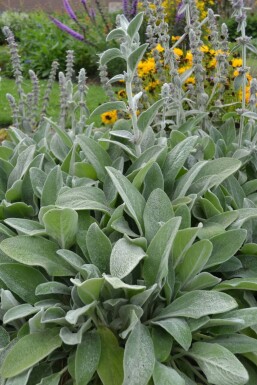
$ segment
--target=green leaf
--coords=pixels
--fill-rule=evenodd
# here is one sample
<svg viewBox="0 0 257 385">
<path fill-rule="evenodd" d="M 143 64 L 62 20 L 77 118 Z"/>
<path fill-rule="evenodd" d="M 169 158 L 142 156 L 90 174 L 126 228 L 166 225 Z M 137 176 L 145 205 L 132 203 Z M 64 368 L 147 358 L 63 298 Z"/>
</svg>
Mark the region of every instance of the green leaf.
<svg viewBox="0 0 257 385">
<path fill-rule="evenodd" d="M 230 334 L 228 335 L 219 336 L 209 341 L 212 343 L 216 343 L 223 346 L 224 347 L 230 351 L 235 354 L 241 354 L 253 352 L 257 352 L 257 341 L 256 339 L 243 334 Z"/>
<path fill-rule="evenodd" d="M 157 362 L 155 364 L 153 375 L 154 385 L 186 385 L 185 380 L 179 375 L 177 371 L 171 368 Z"/>
<path fill-rule="evenodd" d="M 122 101 L 118 101 L 114 102 L 107 102 L 103 104 L 98 107 L 91 113 L 90 118 L 94 117 L 92 116 L 98 115 L 114 110 L 122 111 L 126 111 L 126 104 Z M 83 138 L 84 140 L 84 137 Z"/>
<path fill-rule="evenodd" d="M 44 228 L 39 222 L 31 220 L 18 218 L 9 218 L 5 220 L 5 223 L 9 226 L 13 228 L 20 233 L 32 236 L 37 235 L 45 235 L 45 230 Z"/>
<path fill-rule="evenodd" d="M 47 281 L 41 272 L 31 267 L 15 263 L 6 263 L 1 265 L 0 272 L 0 279 L 4 282 L 8 289 L 20 297 L 24 301 L 33 304 L 40 299 L 35 295 L 36 286 Z M 16 238 L 9 238 L 10 240 L 14 240 Z"/>
<path fill-rule="evenodd" d="M 70 288 L 64 284 L 60 282 L 50 281 L 52 282 L 48 282 L 44 283 L 38 285 L 35 292 L 37 296 L 38 295 L 49 295 L 53 294 L 70 295 Z"/>
<path fill-rule="evenodd" d="M 81 187 L 77 187 L 68 189 L 60 193 L 58 197 L 56 202 L 56 206 L 61 207 L 73 209 L 78 211 L 81 210 L 92 210 L 101 211 L 110 214 L 111 210 L 108 206 L 103 191 L 95 187 L 87 187 L 83 186 Z"/>
<path fill-rule="evenodd" d="M 212 254 L 207 263 L 205 267 L 207 268 L 218 265 L 230 259 L 239 249 L 242 245 L 247 235 L 247 231 L 243 229 L 239 229 L 235 230 L 230 230 L 218 235 L 211 238 L 210 240 L 213 245 L 213 249 Z"/>
<path fill-rule="evenodd" d="M 143 270 L 143 275 L 147 285 L 151 285 L 155 283 L 161 284 L 163 279 L 167 277 L 168 271 L 168 265 L 169 257 L 174 239 L 180 226 L 181 218 L 176 217 L 171 219 L 162 226 L 158 231 L 152 240 L 146 252 L 147 257 L 144 263 Z"/>
<path fill-rule="evenodd" d="M 194 148 L 194 146 L 198 140 L 198 136 L 191 136 L 176 145 L 168 154 L 163 167 L 163 171 L 165 186 L 166 191 L 172 191 L 173 185 L 174 187 L 175 180 L 179 172 L 183 166 L 186 160 Z"/>
<path fill-rule="evenodd" d="M 169 334 L 163 329 L 159 327 L 153 327 L 152 330 L 151 334 L 154 346 L 155 356 L 156 360 L 163 362 L 167 361 L 170 355 L 173 343 L 173 339 L 170 334 Z"/>
<path fill-rule="evenodd" d="M 28 170 L 29 166 L 33 160 L 36 148 L 35 145 L 31 145 L 19 154 L 16 164 L 14 168 L 11 172 L 8 179 L 8 190 L 17 180 L 22 179 L 22 178 Z"/>
<path fill-rule="evenodd" d="M 232 353 L 222 346 L 216 344 L 212 344 L 201 342 L 196 342 L 190 352 L 191 357 L 195 359 L 202 370 L 206 376 L 209 382 L 215 385 L 243 385 L 247 383 L 248 379 L 248 374 L 244 367 L 241 363 Z"/>
<path fill-rule="evenodd" d="M 198 319 L 206 315 L 224 313 L 237 307 L 238 305 L 234 298 L 224 293 L 200 290 L 198 290 L 188 293 L 187 293 L 176 299 L 172 303 L 162 310 L 154 320 L 158 319 L 164 319 L 172 317 L 185 317 Z"/>
<path fill-rule="evenodd" d="M 104 274 L 104 279 L 110 284 L 113 289 L 123 289 L 129 296 L 131 295 L 132 296 L 136 294 L 145 290 L 146 288 L 145 286 L 139 285 L 130 285 L 123 282 L 123 281 L 116 277 L 112 277 Z"/>
<path fill-rule="evenodd" d="M 131 20 L 128 26 L 127 31 L 128 34 L 131 39 L 132 40 L 133 40 L 136 34 L 139 30 L 142 24 L 144 17 L 144 12 L 140 12 Z"/>
<path fill-rule="evenodd" d="M 139 263 L 146 255 L 145 251 L 140 247 L 134 244 L 127 239 L 123 238 L 118 240 L 114 246 L 111 254 L 110 261 L 110 271 L 112 276 L 117 277 L 121 279 L 125 277 L 134 270 L 134 269 Z"/>
<path fill-rule="evenodd" d="M 8 378 L 16 376 L 37 363 L 47 356 L 56 349 L 61 346 L 61 340 L 58 334 L 60 329 L 47 329 L 47 330 L 40 332 L 29 334 L 17 341 L 13 348 L 9 351 L 5 359 L 1 368 L 1 374 L 4 378 Z"/>
<path fill-rule="evenodd" d="M 85 315 L 91 312 L 95 307 L 97 303 L 98 302 L 94 301 L 89 304 L 82 307 L 78 308 L 74 310 L 69 310 L 66 315 L 65 318 L 70 324 L 74 325 L 77 323 L 80 316 Z"/>
<path fill-rule="evenodd" d="M 176 267 L 183 259 L 185 254 L 189 248 L 190 248 L 199 232 L 199 228 L 195 227 L 196 228 L 188 228 L 179 230 L 176 235 L 173 243 L 172 250 L 172 258 L 174 267 Z"/>
<path fill-rule="evenodd" d="M 144 111 L 139 115 L 138 120 L 138 127 L 141 131 L 145 131 L 150 124 L 151 126 L 151 124 L 155 118 L 160 108 L 163 106 L 165 99 L 160 99 L 153 104 L 145 111 Z"/>
<path fill-rule="evenodd" d="M 121 28 L 117 28 L 113 30 L 107 35 L 106 40 L 106 41 L 110 41 L 114 39 L 117 40 L 115 39 L 120 39 L 126 37 L 126 32 Z"/>
<path fill-rule="evenodd" d="M 15 306 L 10 309 L 4 314 L 3 321 L 4 324 L 7 324 L 15 320 L 27 317 L 29 315 L 31 315 L 38 312 L 40 310 L 39 309 L 34 307 L 29 304 L 20 304 L 22 305 Z"/>
<path fill-rule="evenodd" d="M 137 189 L 133 185 L 128 179 L 117 170 L 111 167 L 107 167 L 106 169 L 112 180 L 112 181 L 121 197 L 126 205 L 127 208 L 132 217 L 135 221 L 139 229 L 142 235 L 143 223 L 143 213 L 145 205 L 145 201 L 143 197 Z"/>
<path fill-rule="evenodd" d="M 127 61 L 128 65 L 129 68 L 132 74 L 136 71 L 139 61 L 141 60 L 148 46 L 147 42 L 146 44 L 144 44 L 135 49 L 129 56 Z"/>
<path fill-rule="evenodd" d="M 203 272 L 197 275 L 188 282 L 183 288 L 183 290 L 187 291 L 200 290 L 208 288 L 210 288 L 217 285 L 221 280 L 221 278 L 219 278 L 207 272 Z"/>
<path fill-rule="evenodd" d="M 62 172 L 60 166 L 57 166 L 52 169 L 48 175 L 43 187 L 41 201 L 41 205 L 43 206 L 54 205 L 56 201 L 59 192 L 63 184 Z"/>
<path fill-rule="evenodd" d="M 99 376 L 103 384 L 104 385 L 123 385 L 123 357 L 124 351 L 119 345 L 118 341 L 115 336 L 110 329 L 101 326 L 98 330 L 101 340 L 101 354 L 99 364 L 97 370 Z"/>
<path fill-rule="evenodd" d="M 98 367 L 99 362 L 101 353 L 101 340 L 99 334 L 92 332 L 85 334 L 82 341 L 78 346 L 76 351 L 75 360 L 75 375 L 76 385 L 87 385 L 93 376 Z"/>
<path fill-rule="evenodd" d="M 0 249 L 11 258 L 17 261 L 26 265 L 33 266 L 40 266 L 44 268 L 49 275 L 56 276 L 74 276 L 74 271 L 70 269 L 69 265 L 63 261 L 60 265 L 60 259 L 56 253 L 58 249 L 58 245 L 46 239 L 37 237 L 21 236 L 15 236 L 17 237 L 8 238 L 2 241 L 0 245 Z"/>
<path fill-rule="evenodd" d="M 43 189 L 47 176 L 47 174 L 39 168 L 33 167 L 29 169 L 30 179 L 31 183 L 35 196 L 41 199 Z"/>
<path fill-rule="evenodd" d="M 87 280 L 82 283 L 78 284 L 72 280 L 77 286 L 77 288 L 78 294 L 80 298 L 85 304 L 89 304 L 94 301 L 99 299 L 100 293 L 104 282 L 104 278 L 92 278 Z"/>
<path fill-rule="evenodd" d="M 32 369 L 29 369 L 18 375 L 14 377 L 10 378 L 6 380 L 5 385 L 26 385 L 29 379 L 31 372 Z M 0 379 L 0 385 L 1 383 L 1 377 Z"/>
<path fill-rule="evenodd" d="M 120 50 L 121 49 L 115 48 L 110 48 L 112 49 L 108 49 L 101 54 L 100 57 L 100 65 L 105 65 L 112 60 L 118 58 L 123 58 L 123 56 Z"/>
<path fill-rule="evenodd" d="M 165 192 L 160 189 L 155 189 L 150 195 L 146 203 L 143 215 L 145 231 L 145 236 L 149 243 L 151 241 L 156 233 L 160 228 L 160 223 L 165 223 L 174 217 L 174 213 L 171 202 L 169 198 Z"/>
<path fill-rule="evenodd" d="M 144 183 L 143 196 L 147 199 L 148 199 L 150 195 L 154 190 L 160 188 L 158 189 L 164 190 L 164 181 L 162 171 L 159 165 L 155 162 L 147 173 L 145 177 Z"/>
<path fill-rule="evenodd" d="M 5 329 L 4 327 L 0 326 L 0 349 L 2 349 L 6 347 L 10 342 L 10 338 L 9 334 Z"/>
<path fill-rule="evenodd" d="M 230 290 L 246 290 L 257 291 L 257 278 L 233 278 L 235 279 L 226 280 L 221 283 L 215 287 L 215 290 L 219 291 Z"/>
<path fill-rule="evenodd" d="M 237 171 L 241 166 L 241 162 L 235 158 L 231 158 L 227 157 L 228 158 L 219 158 L 206 162 L 199 172 L 191 185 L 187 193 L 193 194 L 195 193 L 199 195 L 202 194 L 209 189 L 215 186 L 215 187 L 219 186 L 222 182 Z"/>
<path fill-rule="evenodd" d="M 42 378 L 42 380 L 36 385 L 59 385 L 61 377 L 63 373 L 63 371 L 61 372 L 55 373 L 49 376 Z"/>
<path fill-rule="evenodd" d="M 149 332 L 147 327 L 138 322 L 131 333 L 127 341 L 125 346 L 124 361 L 123 363 L 124 367 L 124 380 L 123 385 L 147 385 L 153 373 L 155 362 L 154 348 L 152 340 Z"/>
<path fill-rule="evenodd" d="M 87 232 L 86 237 L 86 242 L 87 248 L 91 262 L 98 267 L 100 271 L 104 273 L 108 273 L 110 268 L 110 258 L 112 250 L 112 246 L 110 241 L 108 237 L 104 233 L 96 223 L 92 223 Z"/>
<path fill-rule="evenodd" d="M 91 163 L 95 170 L 99 179 L 103 182 L 104 182 L 106 176 L 106 172 L 105 168 L 106 166 L 110 166 L 112 162 L 107 152 L 94 140 L 90 138 L 88 138 L 84 135 L 78 135 L 76 139 L 82 150 L 90 163 Z M 102 107 L 101 105 L 99 108 Z"/>
<path fill-rule="evenodd" d="M 159 326 L 168 332 L 177 342 L 177 343 L 183 347 L 183 349 L 187 351 L 190 347 L 192 342 L 192 336 L 191 331 L 187 323 L 184 319 L 175 318 L 171 318 L 169 319 L 153 322 L 154 325 L 158 325 Z"/>
<path fill-rule="evenodd" d="M 182 262 L 177 266 L 177 270 L 178 278 L 182 286 L 182 287 L 192 278 L 201 271 L 206 264 L 211 254 L 213 248 L 212 243 L 208 240 L 202 240 L 195 243 L 189 248 L 184 257 Z"/>
<path fill-rule="evenodd" d="M 78 228 L 78 216 L 77 212 L 72 209 L 66 208 L 61 209 L 52 209 L 46 212 L 42 218 L 46 231 L 50 237 L 54 238 L 57 241 L 61 248 L 69 248 L 73 245 L 75 241 Z"/>
</svg>

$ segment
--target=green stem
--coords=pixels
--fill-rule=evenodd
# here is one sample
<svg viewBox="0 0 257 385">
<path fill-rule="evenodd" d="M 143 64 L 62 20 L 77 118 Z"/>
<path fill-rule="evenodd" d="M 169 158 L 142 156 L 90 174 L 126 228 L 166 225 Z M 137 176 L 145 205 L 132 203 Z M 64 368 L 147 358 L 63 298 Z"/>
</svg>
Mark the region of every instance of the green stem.
<svg viewBox="0 0 257 385">
<path fill-rule="evenodd" d="M 141 155 L 140 136 L 140 131 L 138 127 L 137 119 L 137 115 L 133 104 L 132 84 L 132 80 L 130 80 L 126 82 L 126 92 L 127 94 L 130 113 L 131 114 L 132 124 L 135 140 L 135 145 L 136 155 L 139 156 Z"/>
<path fill-rule="evenodd" d="M 243 75 L 242 94 L 242 110 L 244 111 L 246 107 L 246 75 L 244 71 Z M 244 122 L 245 120 L 243 116 L 241 114 L 240 118 L 240 122 L 239 141 L 239 147 L 243 146 L 242 145 L 244 129 Z M 242 47 L 242 66 L 243 70 L 245 70 L 247 62 L 246 55 L 246 46 L 243 42 Z M 245 32 L 245 26 L 243 23 L 241 30 L 241 35 L 243 39 L 244 39 L 246 35 Z"/>
</svg>

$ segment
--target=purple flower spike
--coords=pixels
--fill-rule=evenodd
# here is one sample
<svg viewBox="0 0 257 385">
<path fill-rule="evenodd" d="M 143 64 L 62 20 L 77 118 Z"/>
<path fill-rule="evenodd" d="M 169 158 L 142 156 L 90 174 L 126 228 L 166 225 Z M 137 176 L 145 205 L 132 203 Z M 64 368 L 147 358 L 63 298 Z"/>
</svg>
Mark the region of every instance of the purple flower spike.
<svg viewBox="0 0 257 385">
<path fill-rule="evenodd" d="M 69 0 L 63 0 L 63 4 L 65 9 L 67 13 L 70 17 L 72 19 L 75 21 L 77 21 L 77 17 L 74 12 L 69 2 Z"/>
<path fill-rule="evenodd" d="M 81 0 L 81 2 L 85 7 L 86 5 L 86 0 Z"/>
<path fill-rule="evenodd" d="M 84 36 L 77 32 L 72 29 L 55 18 L 50 16 L 51 20 L 54 22 L 57 27 L 69 34 L 76 39 L 82 41 L 84 41 Z"/>
<path fill-rule="evenodd" d="M 128 11 L 129 5 L 128 4 L 128 0 L 123 0 L 123 12 L 126 17 L 128 17 Z"/>
<path fill-rule="evenodd" d="M 90 8 L 90 17 L 93 19 L 95 19 L 96 15 L 96 13 L 94 9 L 95 8 Z"/>
<path fill-rule="evenodd" d="M 133 0 L 131 8 L 131 16 L 134 17 L 137 13 L 138 0 Z"/>
</svg>

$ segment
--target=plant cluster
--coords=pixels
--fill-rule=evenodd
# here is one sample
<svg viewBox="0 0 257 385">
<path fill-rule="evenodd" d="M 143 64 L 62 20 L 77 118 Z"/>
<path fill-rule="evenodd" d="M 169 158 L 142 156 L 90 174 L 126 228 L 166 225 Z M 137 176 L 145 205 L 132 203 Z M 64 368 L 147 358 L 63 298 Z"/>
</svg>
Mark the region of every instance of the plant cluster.
<svg viewBox="0 0 257 385">
<path fill-rule="evenodd" d="M 61 90 L 60 118 L 57 123 L 47 118 L 38 120 L 36 127 L 26 127 L 29 132 L 24 132 L 24 99 L 18 58 L 10 30 L 4 29 L 11 47 L 20 102 L 16 101 L 16 119 L 0 149 L 0 285 L 1 289 L 0 328 L 0 383 L 26 385 L 241 385 L 257 384 L 257 305 L 255 295 L 257 288 L 257 232 L 256 94 L 257 88 L 256 79 L 251 81 L 250 108 L 237 111 L 243 123 L 238 131 L 232 115 L 223 120 L 222 107 L 217 106 L 215 118 L 208 113 L 202 66 L 202 56 L 198 20 L 193 18 L 196 7 L 193 0 L 184 0 L 182 7 L 190 18 L 189 36 L 192 43 L 193 69 L 196 82 L 188 94 L 182 86 L 186 78 L 178 73 L 175 56 L 167 45 L 165 20 L 159 2 L 154 2 L 161 18 L 159 41 L 166 51 L 164 59 L 170 68 L 170 80 L 162 86 L 160 99 L 146 107 L 147 101 L 136 71 L 149 44 L 140 44 L 139 31 L 143 21 L 143 12 L 136 15 L 130 22 L 121 14 L 117 19 L 117 27 L 108 34 L 107 41 L 114 39 L 120 43 L 119 48 L 110 48 L 99 57 L 102 79 L 108 91 L 112 82 L 124 81 L 127 99 L 110 101 L 89 112 L 84 97 L 87 90 L 85 70 L 80 71 L 77 87 L 72 82 L 72 52 L 68 54 L 67 72 L 59 74 Z M 116 110 L 118 119 L 110 130 L 88 124 L 88 118 L 103 114 Z M 126 71 L 108 80 L 105 66 L 117 58 L 124 60 Z M 236 10 L 236 15 L 246 16 L 243 2 Z M 223 84 L 221 62 L 218 85 Z M 246 76 L 244 59 L 241 73 L 243 80 Z"/>
</svg>

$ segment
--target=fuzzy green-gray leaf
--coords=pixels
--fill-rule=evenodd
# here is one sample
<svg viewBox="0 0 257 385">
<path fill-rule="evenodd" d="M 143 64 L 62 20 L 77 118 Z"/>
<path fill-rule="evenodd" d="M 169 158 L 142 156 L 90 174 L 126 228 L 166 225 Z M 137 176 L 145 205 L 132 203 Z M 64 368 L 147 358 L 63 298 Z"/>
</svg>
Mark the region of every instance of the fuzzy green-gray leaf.
<svg viewBox="0 0 257 385">
<path fill-rule="evenodd" d="M 242 385 L 246 384 L 248 380 L 248 376 L 247 372 L 244 367 L 238 359 L 228 350 L 222 346 L 217 344 L 212 344 L 201 342 L 196 342 L 190 351 L 190 355 L 195 359 L 206 376 L 209 382 L 215 385 Z"/>
<path fill-rule="evenodd" d="M 58 245 L 57 244 L 46 239 L 37 237 L 21 236 L 18 236 L 6 239 L 0 244 L 0 249 L 11 258 L 17 261 L 26 265 L 33 266 L 41 266 L 47 271 L 49 275 L 56 276 L 73 276 L 74 274 L 67 263 L 62 261 L 62 264 L 60 264 L 60 259 L 56 253 L 58 249 Z"/>
<path fill-rule="evenodd" d="M 152 240 L 156 233 L 160 228 L 160 223 L 165 223 L 169 220 L 174 217 L 174 213 L 171 202 L 169 198 L 165 192 L 158 188 L 153 191 L 150 195 L 146 203 L 145 209 L 143 215 L 145 231 L 145 236 L 149 243 Z"/>
<path fill-rule="evenodd" d="M 158 231 L 152 240 L 146 252 L 147 257 L 144 263 L 143 270 L 143 275 L 146 282 L 149 286 L 155 283 L 161 284 L 162 280 L 167 277 L 168 271 L 168 265 L 169 257 L 173 242 L 179 228 L 181 221 L 181 217 L 176 217 L 171 219 L 162 226 Z"/>
<path fill-rule="evenodd" d="M 235 309 L 238 305 L 234 298 L 224 293 L 200 290 L 196 290 L 192 292 L 187 293 L 176 299 L 169 305 L 161 311 L 155 319 L 164 319 L 172 317 L 185 317 L 198 319 L 206 315 L 224 313 L 230 310 Z"/>
<path fill-rule="evenodd" d="M 86 333 L 82 341 L 78 346 L 76 351 L 75 362 L 75 376 L 77 385 L 87 385 L 93 376 L 98 366 L 100 358 L 101 352 L 101 342 L 99 334 L 94 333 Z"/>
<path fill-rule="evenodd" d="M 111 178 L 118 192 L 126 205 L 128 210 L 138 226 L 140 232 L 142 232 L 143 224 L 143 213 L 145 205 L 145 201 L 143 197 L 133 184 L 123 175 L 117 170 L 111 167 L 106 167 L 107 171 Z"/>
<path fill-rule="evenodd" d="M 47 356 L 56 349 L 61 346 L 61 340 L 58 334 L 59 330 L 57 329 L 48 329 L 41 332 L 34 333 L 27 335 L 19 340 L 9 352 L 6 357 L 1 368 L 1 374 L 4 378 L 8 378 L 16 376 L 37 363 Z"/>
<path fill-rule="evenodd" d="M 156 363 L 154 369 L 153 375 L 154 385 L 186 385 L 185 380 L 179 375 L 177 371 L 171 368 L 157 362 Z"/>
<path fill-rule="evenodd" d="M 118 240 L 114 246 L 111 254 L 110 263 L 110 271 L 112 276 L 117 277 L 121 279 L 127 276 L 131 272 L 133 271 L 140 261 L 144 258 L 146 254 L 144 250 L 140 247 L 134 244 L 128 240 L 124 238 Z"/>
<path fill-rule="evenodd" d="M 129 337 L 125 346 L 124 361 L 124 380 L 123 385 L 147 385 L 152 375 L 154 369 L 155 361 L 154 348 L 152 340 L 149 332 L 147 327 L 138 322 L 131 333 Z"/>
<path fill-rule="evenodd" d="M 66 208 L 61 209 L 52 209 L 46 212 L 43 217 L 43 222 L 48 235 L 55 239 L 57 241 L 61 248 L 70 248 L 74 244 L 76 236 L 78 229 L 78 216 L 77 212 L 72 209 Z"/>
<path fill-rule="evenodd" d="M 112 249 L 111 243 L 109 239 L 100 228 L 96 223 L 92 223 L 87 232 L 86 238 L 86 242 L 87 248 L 91 262 L 98 267 L 101 272 L 105 273 L 109 273 L 110 263 L 110 257 Z"/>
</svg>

